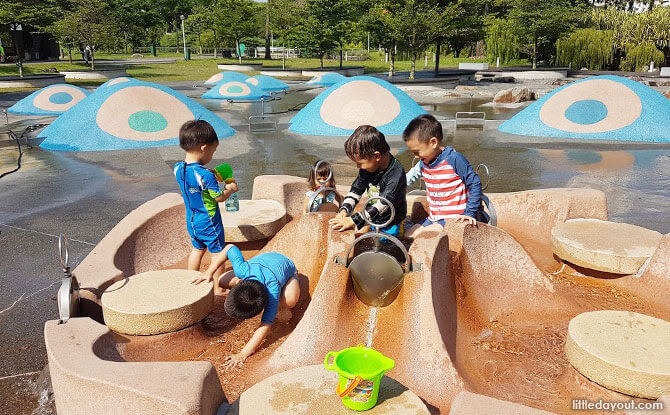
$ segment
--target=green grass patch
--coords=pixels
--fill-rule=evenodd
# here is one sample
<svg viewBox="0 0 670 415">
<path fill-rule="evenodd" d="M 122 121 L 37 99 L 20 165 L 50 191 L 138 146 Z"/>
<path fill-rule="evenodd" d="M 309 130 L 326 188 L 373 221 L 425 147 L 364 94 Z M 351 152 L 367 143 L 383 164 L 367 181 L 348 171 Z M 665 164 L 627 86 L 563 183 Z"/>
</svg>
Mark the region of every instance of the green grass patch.
<svg viewBox="0 0 670 415">
<path fill-rule="evenodd" d="M 169 81 L 182 81 L 186 80 L 199 81 L 204 80 L 221 71 L 216 66 L 220 63 L 238 63 L 237 58 L 208 58 L 206 59 L 193 59 L 189 61 L 179 59 L 174 63 L 168 64 L 148 63 L 144 64 L 128 65 L 126 69 L 129 76 L 142 80 L 154 82 Z M 71 64 L 67 61 L 41 63 L 24 63 L 24 74 L 43 74 L 45 69 L 55 68 L 59 71 L 70 70 L 87 70 L 91 67 L 82 61 L 76 61 Z M 389 64 L 384 61 L 384 54 L 377 51 L 371 51 L 369 60 L 361 61 L 344 61 L 342 66 L 363 66 L 366 73 L 388 72 Z M 299 58 L 285 60 L 287 69 L 319 68 L 320 64 L 319 59 L 313 58 Z M 451 56 L 440 56 L 440 69 L 455 68 L 462 62 L 487 62 L 486 59 L 455 58 Z M 244 58 L 242 63 L 260 63 L 269 68 L 282 68 L 282 59 L 265 60 L 261 58 Z M 416 70 L 431 70 L 435 67 L 431 54 L 425 67 L 423 58 L 416 60 Z M 97 59 L 130 59 L 130 54 L 111 54 L 99 53 Z M 395 71 L 409 71 L 411 67 L 411 61 L 395 61 Z M 1 66 L 0 75 L 18 75 L 18 70 L 16 66 Z M 105 81 L 79 81 L 67 81 L 78 86 L 97 86 Z M 324 60 L 324 68 L 335 68 L 339 66 L 339 59 L 328 60 Z M 525 59 L 507 64 L 506 66 L 516 66 L 529 64 Z M 157 57 L 181 57 L 180 54 L 164 53 Z M 102 63 L 95 68 L 101 69 L 109 67 Z"/>
</svg>

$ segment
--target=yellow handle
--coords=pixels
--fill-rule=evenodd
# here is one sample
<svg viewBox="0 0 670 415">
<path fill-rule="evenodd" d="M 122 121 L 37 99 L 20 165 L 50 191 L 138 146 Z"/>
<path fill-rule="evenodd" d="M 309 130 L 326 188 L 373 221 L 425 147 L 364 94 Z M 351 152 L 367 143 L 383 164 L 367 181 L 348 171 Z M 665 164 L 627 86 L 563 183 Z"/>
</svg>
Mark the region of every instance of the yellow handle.
<svg viewBox="0 0 670 415">
<path fill-rule="evenodd" d="M 324 361 L 324 365 L 327 370 L 336 370 L 334 363 L 330 363 L 329 362 L 330 357 L 333 357 L 333 362 L 335 358 L 338 354 L 338 352 L 335 352 L 331 351 L 326 354 Z"/>
<path fill-rule="evenodd" d="M 343 391 L 341 391 L 339 381 L 336 390 L 336 394 L 343 398 L 345 397 L 355 389 L 361 381 L 363 379 L 359 376 L 356 376 L 349 386 Z"/>
</svg>

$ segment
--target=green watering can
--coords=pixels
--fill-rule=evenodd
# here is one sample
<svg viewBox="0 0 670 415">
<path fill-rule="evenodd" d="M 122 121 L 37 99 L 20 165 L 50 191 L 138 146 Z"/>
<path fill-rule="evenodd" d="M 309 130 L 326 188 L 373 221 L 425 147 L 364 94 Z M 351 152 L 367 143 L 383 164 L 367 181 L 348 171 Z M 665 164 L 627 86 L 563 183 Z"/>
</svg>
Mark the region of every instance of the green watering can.
<svg viewBox="0 0 670 415">
<path fill-rule="evenodd" d="M 324 365 L 327 370 L 338 371 L 339 379 L 336 392 L 342 399 L 342 403 L 350 409 L 361 411 L 367 410 L 375 406 L 377 402 L 381 379 L 384 373 L 394 367 L 395 362 L 374 349 L 360 345 L 335 352 L 331 351 L 325 355 Z M 332 363 L 329 362 L 332 357 Z"/>
<path fill-rule="evenodd" d="M 231 179 L 233 176 L 233 171 L 231 166 L 227 163 L 223 163 L 215 168 L 214 171 L 216 178 L 219 182 L 224 182 L 228 179 Z"/>
</svg>

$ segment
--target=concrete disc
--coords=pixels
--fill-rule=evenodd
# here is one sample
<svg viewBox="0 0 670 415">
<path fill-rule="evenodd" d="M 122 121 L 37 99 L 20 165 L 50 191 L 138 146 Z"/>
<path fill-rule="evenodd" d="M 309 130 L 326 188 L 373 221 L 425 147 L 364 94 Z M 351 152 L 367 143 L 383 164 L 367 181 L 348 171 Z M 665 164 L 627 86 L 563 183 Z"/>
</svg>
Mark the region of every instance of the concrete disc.
<svg viewBox="0 0 670 415">
<path fill-rule="evenodd" d="M 193 325 L 208 315 L 213 310 L 213 284 L 204 282 L 197 285 L 189 283 L 194 279 L 203 275 L 199 272 L 194 271 L 170 269 L 170 270 L 151 271 L 131 276 L 113 284 L 102 293 L 101 302 L 105 324 L 113 331 L 134 335 L 146 335 L 172 332 Z"/>
<path fill-rule="evenodd" d="M 258 415 L 265 414 L 288 415 L 311 414 L 328 415 L 351 414 L 355 412 L 342 405 L 341 399 L 335 392 L 337 386 L 338 376 L 337 372 L 327 371 L 322 364 L 297 368 L 274 375 L 256 384 L 244 392 L 228 411 L 227 415 Z M 430 413 L 419 397 L 402 385 L 388 376 L 383 376 L 381 383 L 377 405 L 364 413 L 369 414 L 401 415 L 410 413 L 418 415 Z"/>
<path fill-rule="evenodd" d="M 569 361 L 578 371 L 591 380 L 609 389 L 638 397 L 654 399 L 670 391 L 670 323 L 666 321 L 638 313 L 623 311 L 603 310 L 583 313 L 570 320 L 566 341 L 565 350 Z"/>
<path fill-rule="evenodd" d="M 552 230 L 552 247 L 554 254 L 567 261 L 586 268 L 601 271 L 620 274 L 636 274 L 647 259 L 651 257 L 658 246 L 662 237 L 661 233 L 633 225 L 592 219 L 573 219 L 557 224 Z"/>
<path fill-rule="evenodd" d="M 259 199 L 255 200 L 239 200 L 240 207 L 238 211 L 226 211 L 223 202 L 219 205 L 221 212 L 225 235 L 226 242 L 242 242 L 253 241 L 270 238 L 276 234 L 287 222 L 286 210 L 279 202 L 267 199 Z"/>
</svg>

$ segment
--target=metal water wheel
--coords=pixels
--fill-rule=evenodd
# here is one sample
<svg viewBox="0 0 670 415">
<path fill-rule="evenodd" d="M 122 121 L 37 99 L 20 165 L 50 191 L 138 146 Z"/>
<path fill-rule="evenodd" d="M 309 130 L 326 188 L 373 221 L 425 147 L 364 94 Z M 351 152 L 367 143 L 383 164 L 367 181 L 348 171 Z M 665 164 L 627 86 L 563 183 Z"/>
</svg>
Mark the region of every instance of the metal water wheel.
<svg viewBox="0 0 670 415">
<path fill-rule="evenodd" d="M 385 198 L 377 196 L 369 199 L 369 201 L 378 200 L 387 205 L 391 212 L 390 218 L 383 224 L 374 224 L 363 210 L 363 218 L 374 230 L 356 238 L 348 250 L 344 259 L 336 258 L 337 262 L 347 267 L 351 275 L 354 291 L 358 298 L 364 303 L 370 306 L 383 307 L 392 303 L 400 292 L 405 274 L 411 271 L 411 267 L 409 255 L 403 243 L 395 237 L 381 232 L 380 229 L 386 227 L 393 221 L 395 214 L 394 206 Z M 358 243 L 367 239 L 374 239 L 374 246 L 372 250 L 365 251 L 356 255 L 350 259 L 350 255 Z M 392 255 L 379 249 L 382 243 L 390 243 L 400 249 L 404 257 L 402 262 Z"/>
<path fill-rule="evenodd" d="M 75 276 L 72 275 L 69 265 L 69 245 L 68 240 L 62 232 L 59 237 L 58 245 L 60 257 L 60 262 L 62 266 L 64 275 L 57 294 L 59 317 L 59 324 L 66 323 L 70 318 L 78 315 L 79 305 L 79 286 Z"/>
</svg>

